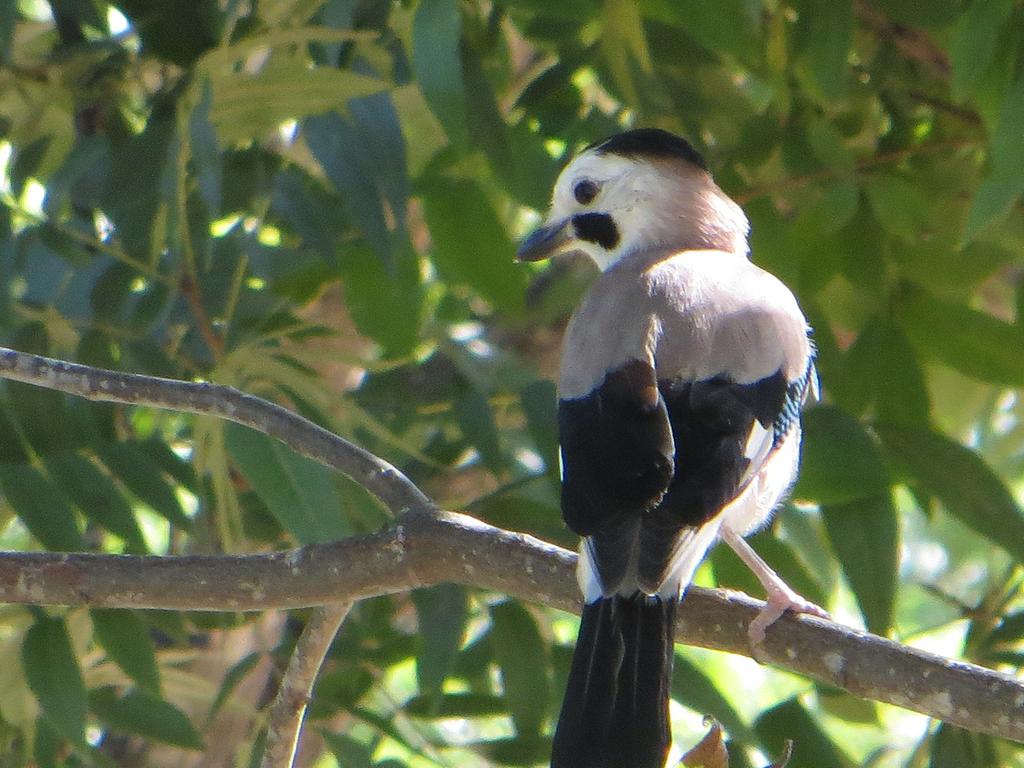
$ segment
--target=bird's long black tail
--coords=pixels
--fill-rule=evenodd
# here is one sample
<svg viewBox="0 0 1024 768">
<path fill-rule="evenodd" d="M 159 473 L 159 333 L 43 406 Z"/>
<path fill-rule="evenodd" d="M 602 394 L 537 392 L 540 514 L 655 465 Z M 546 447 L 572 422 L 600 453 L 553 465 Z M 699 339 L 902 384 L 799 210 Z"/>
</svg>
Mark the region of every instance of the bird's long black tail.
<svg viewBox="0 0 1024 768">
<path fill-rule="evenodd" d="M 653 598 L 640 595 L 631 598 L 615 597 L 601 599 L 585 605 L 566 692 L 554 739 L 551 768 L 663 768 L 671 741 L 668 713 L 668 706 L 673 657 L 673 628 L 678 600 Z"/>
</svg>

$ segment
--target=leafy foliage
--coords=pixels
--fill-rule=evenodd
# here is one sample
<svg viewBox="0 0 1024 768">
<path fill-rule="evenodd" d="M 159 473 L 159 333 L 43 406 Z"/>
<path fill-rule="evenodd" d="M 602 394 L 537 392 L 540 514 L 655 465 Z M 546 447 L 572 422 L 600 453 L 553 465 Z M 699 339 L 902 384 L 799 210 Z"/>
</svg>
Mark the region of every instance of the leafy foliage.
<svg viewBox="0 0 1024 768">
<path fill-rule="evenodd" d="M 284 403 L 395 463 L 444 505 L 572 547 L 559 516 L 552 380 L 560 331 L 592 273 L 576 262 L 539 267 L 512 264 L 513 245 L 544 206 L 557 170 L 579 146 L 629 125 L 664 125 L 689 137 L 752 220 L 752 256 L 796 290 L 814 326 L 825 402 L 808 414 L 803 474 L 790 505 L 754 544 L 798 588 L 849 621 L 1017 673 L 1024 662 L 1024 598 L 1019 594 L 1024 473 L 1024 216 L 1024 49 L 1024 5 L 1013 0 L 680 0 L 495 0 L 263 0 L 259 2 L 23 1 L 0 4 L 0 328 L 4 345 L 122 370 L 226 383 Z M 171 553 L 275 548 L 376 530 L 387 517 L 364 491 L 252 432 L 212 420 L 86 403 L 18 384 L 0 386 L 0 539 L 5 548 Z M 244 761 L 258 736 L 268 682 L 294 641 L 296 617 L 8 609 L 0 619 L 11 668 L 0 671 L 0 737 L 7 764 L 184 763 L 205 747 Z M 567 671 L 574 624 L 563 615 L 482 592 L 447 586 L 358 604 L 338 637 L 309 711 L 329 765 L 543 764 Z M 794 740 L 791 765 L 1019 765 L 1024 757 L 1014 746 L 866 704 L 776 672 L 759 673 L 757 694 L 744 694 L 742 663 L 681 647 L 673 695 L 685 710 L 723 723 L 734 765 L 763 765 Z M 729 553 L 715 553 L 700 578 L 756 591 Z M 684 751 L 700 739 L 699 718 L 679 715 L 674 726 Z"/>
</svg>

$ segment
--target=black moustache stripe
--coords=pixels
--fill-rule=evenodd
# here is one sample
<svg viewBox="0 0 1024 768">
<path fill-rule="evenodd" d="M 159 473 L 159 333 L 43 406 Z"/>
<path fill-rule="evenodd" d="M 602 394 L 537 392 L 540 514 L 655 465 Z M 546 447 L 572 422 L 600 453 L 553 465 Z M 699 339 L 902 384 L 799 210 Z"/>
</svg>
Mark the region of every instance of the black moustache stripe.
<svg viewBox="0 0 1024 768">
<path fill-rule="evenodd" d="M 574 216 L 572 221 L 576 236 L 580 239 L 595 243 L 607 250 L 613 249 L 620 242 L 620 234 L 611 216 L 604 213 L 586 213 Z"/>
</svg>

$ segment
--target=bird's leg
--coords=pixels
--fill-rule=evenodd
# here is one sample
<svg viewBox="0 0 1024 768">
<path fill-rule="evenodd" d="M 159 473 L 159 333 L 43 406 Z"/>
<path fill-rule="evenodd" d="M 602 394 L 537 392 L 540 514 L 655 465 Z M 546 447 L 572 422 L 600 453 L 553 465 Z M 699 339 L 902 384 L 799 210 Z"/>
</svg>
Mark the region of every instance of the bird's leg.
<svg viewBox="0 0 1024 768">
<path fill-rule="evenodd" d="M 756 659 L 756 651 L 765 639 L 766 630 L 787 611 L 813 615 L 823 618 L 830 618 L 829 613 L 819 606 L 805 599 L 785 583 L 782 579 L 747 543 L 742 536 L 724 526 L 720 532 L 723 539 L 749 568 L 765 588 L 767 595 L 765 607 L 751 623 L 748 628 L 748 634 Z"/>
</svg>

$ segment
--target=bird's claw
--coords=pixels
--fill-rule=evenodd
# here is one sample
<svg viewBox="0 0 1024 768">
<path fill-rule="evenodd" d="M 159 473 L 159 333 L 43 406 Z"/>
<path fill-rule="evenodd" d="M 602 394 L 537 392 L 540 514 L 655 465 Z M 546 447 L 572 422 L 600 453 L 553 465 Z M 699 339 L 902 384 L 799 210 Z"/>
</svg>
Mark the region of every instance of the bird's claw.
<svg viewBox="0 0 1024 768">
<path fill-rule="evenodd" d="M 748 626 L 748 636 L 753 657 L 760 662 L 761 647 L 765 639 L 767 629 L 788 611 L 794 613 L 812 615 L 827 619 L 832 618 L 826 610 L 804 598 L 786 585 L 781 582 L 769 588 L 765 606 Z"/>
</svg>

